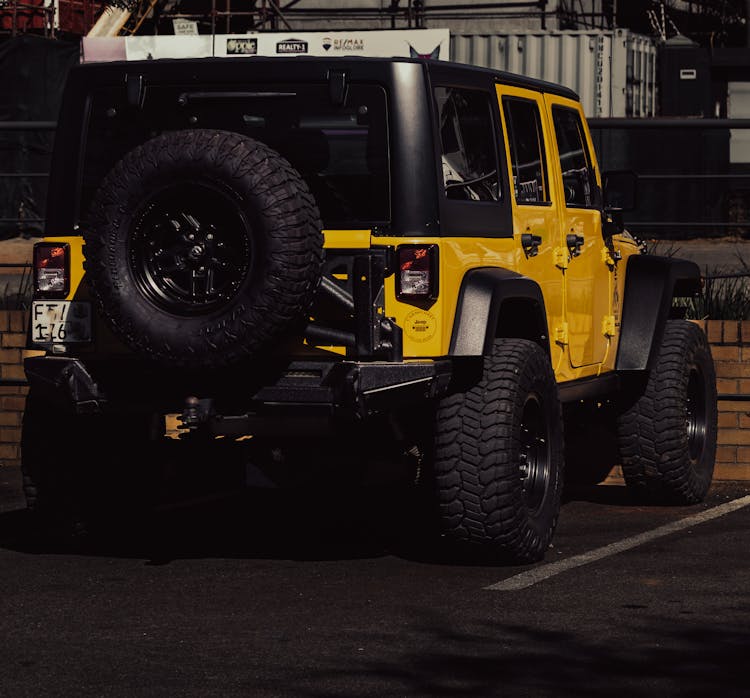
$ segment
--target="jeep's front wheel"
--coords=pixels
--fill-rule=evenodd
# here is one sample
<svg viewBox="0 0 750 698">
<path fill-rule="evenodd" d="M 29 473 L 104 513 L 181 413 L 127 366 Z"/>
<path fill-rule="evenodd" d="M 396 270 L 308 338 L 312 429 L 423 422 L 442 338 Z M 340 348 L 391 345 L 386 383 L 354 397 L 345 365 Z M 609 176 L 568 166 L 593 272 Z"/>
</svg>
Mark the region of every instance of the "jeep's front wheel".
<svg viewBox="0 0 750 698">
<path fill-rule="evenodd" d="M 536 343 L 520 339 L 496 339 L 490 356 L 485 357 L 482 379 L 467 391 L 449 396 L 440 402 L 437 413 L 434 470 L 442 532 L 448 542 L 470 556 L 517 562 L 531 562 L 542 558 L 552 539 L 559 513 L 564 461 L 561 411 L 555 378 L 547 356 Z"/>
<path fill-rule="evenodd" d="M 658 356 L 643 393 L 618 417 L 618 440 L 624 478 L 628 487 L 637 497 L 657 503 L 694 504 L 705 498 L 712 480 L 717 436 L 717 408 L 714 366 L 706 336 L 696 324 L 682 320 L 671 320 L 666 325 Z"/>
</svg>

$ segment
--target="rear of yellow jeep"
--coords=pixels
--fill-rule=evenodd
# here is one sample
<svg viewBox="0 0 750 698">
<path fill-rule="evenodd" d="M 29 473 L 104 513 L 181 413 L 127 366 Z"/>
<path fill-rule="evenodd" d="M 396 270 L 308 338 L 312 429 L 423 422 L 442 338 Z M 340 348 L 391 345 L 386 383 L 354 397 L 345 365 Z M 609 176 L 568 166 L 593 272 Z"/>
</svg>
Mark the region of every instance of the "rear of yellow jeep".
<svg viewBox="0 0 750 698">
<path fill-rule="evenodd" d="M 49 352 L 25 365 L 32 389 L 24 430 L 24 466 L 30 505 L 53 522 L 92 520 L 111 513 L 116 493 L 143 489 L 128 464 L 138 463 L 147 480 L 160 465 L 142 454 L 163 454 L 164 415 L 178 413 L 187 445 L 250 440 L 251 459 L 268 481 L 289 470 L 310 471 L 336 450 L 356 462 L 377 452 L 402 462 L 432 494 L 442 536 L 464 553 L 521 561 L 538 560 L 548 546 L 556 526 L 563 480 L 563 424 L 579 405 L 601 407 L 628 451 L 633 485 L 642 486 L 647 454 L 632 447 L 632 427 L 648 410 L 648 380 L 659 360 L 661 336 L 684 336 L 689 363 L 684 402 L 694 407 L 672 495 L 699 499 L 713 460 L 712 365 L 700 338 L 669 321 L 674 297 L 696 292 L 697 268 L 675 260 L 646 259 L 604 206 L 601 175 L 577 96 L 565 88 L 492 71 L 426 61 L 226 59 L 86 66 L 74 72 L 66 92 L 51 184 L 47 239 L 35 249 L 36 290 L 30 343 Z M 39 436 L 51 428 L 79 462 L 56 470 Z M 103 438 L 128 441 L 102 465 Z"/>
</svg>

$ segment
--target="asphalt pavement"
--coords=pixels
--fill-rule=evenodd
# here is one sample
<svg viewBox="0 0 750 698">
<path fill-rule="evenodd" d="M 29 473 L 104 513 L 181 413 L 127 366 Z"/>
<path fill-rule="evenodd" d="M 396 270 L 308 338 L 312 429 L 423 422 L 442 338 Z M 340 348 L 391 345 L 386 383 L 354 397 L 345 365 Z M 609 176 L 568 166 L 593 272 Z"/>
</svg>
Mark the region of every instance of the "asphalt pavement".
<svg viewBox="0 0 750 698">
<path fill-rule="evenodd" d="M 624 487 L 608 485 L 568 491 L 554 543 L 544 562 L 523 568 L 453 564 L 412 534 L 417 526 L 398 491 L 382 490 L 321 498 L 312 491 L 242 493 L 161 511 L 105 540 L 81 546 L 52 546 L 39 536 L 23 508 L 18 470 L 0 467 L 0 695 L 5 696 L 267 696 L 596 696 L 750 696 L 750 483 L 717 483 L 704 504 L 693 507 L 647 507 L 631 505 Z"/>
</svg>

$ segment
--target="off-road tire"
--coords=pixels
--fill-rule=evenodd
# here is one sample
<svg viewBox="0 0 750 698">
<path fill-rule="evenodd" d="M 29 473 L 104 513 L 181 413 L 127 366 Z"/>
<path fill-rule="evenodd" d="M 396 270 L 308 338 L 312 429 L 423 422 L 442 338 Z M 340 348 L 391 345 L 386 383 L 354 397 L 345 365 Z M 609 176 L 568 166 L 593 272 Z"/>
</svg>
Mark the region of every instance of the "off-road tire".
<svg viewBox="0 0 750 698">
<path fill-rule="evenodd" d="M 81 539 L 113 523 L 122 515 L 135 513 L 139 506 L 146 506 L 149 494 L 147 476 L 150 464 L 148 448 L 154 443 L 150 415 L 107 417 L 100 415 L 74 415 L 47 403 L 32 391 L 27 398 L 22 426 L 21 449 L 23 487 L 28 509 L 36 518 L 44 533 L 64 542 Z"/>
<path fill-rule="evenodd" d="M 709 345 L 703 332 L 696 324 L 683 320 L 670 320 L 666 325 L 658 356 L 642 395 L 618 417 L 618 440 L 624 478 L 628 487 L 640 500 L 669 504 L 695 504 L 704 499 L 710 486 L 714 467 L 717 432 L 717 417 L 715 372 Z"/>
<path fill-rule="evenodd" d="M 518 339 L 496 339 L 490 355 L 485 357 L 482 378 L 473 388 L 441 399 L 437 412 L 434 466 L 434 475 L 439 507 L 439 520 L 443 535 L 449 544 L 467 557 L 526 563 L 541 559 L 549 545 L 558 519 L 564 467 L 562 417 L 555 378 L 546 353 L 534 342 Z"/>
<path fill-rule="evenodd" d="M 283 157 L 262 143 L 236 133 L 213 130 L 184 130 L 155 137 L 127 153 L 104 179 L 93 200 L 84 230 L 87 277 L 101 314 L 117 335 L 137 353 L 171 366 L 197 368 L 225 366 L 274 346 L 284 333 L 291 333 L 304 321 L 321 274 L 324 246 L 318 209 L 303 179 Z"/>
</svg>

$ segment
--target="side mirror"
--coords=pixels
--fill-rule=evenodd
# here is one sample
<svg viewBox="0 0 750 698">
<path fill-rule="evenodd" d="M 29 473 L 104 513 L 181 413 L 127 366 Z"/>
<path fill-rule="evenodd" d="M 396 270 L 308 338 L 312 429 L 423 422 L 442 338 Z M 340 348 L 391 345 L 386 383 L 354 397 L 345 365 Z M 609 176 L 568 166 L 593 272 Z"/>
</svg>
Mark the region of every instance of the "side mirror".
<svg viewBox="0 0 750 698">
<path fill-rule="evenodd" d="M 604 172 L 602 177 L 604 193 L 604 203 L 603 207 L 605 211 L 630 211 L 636 209 L 637 193 L 637 175 L 631 171 L 612 171 L 608 172 Z"/>
</svg>

